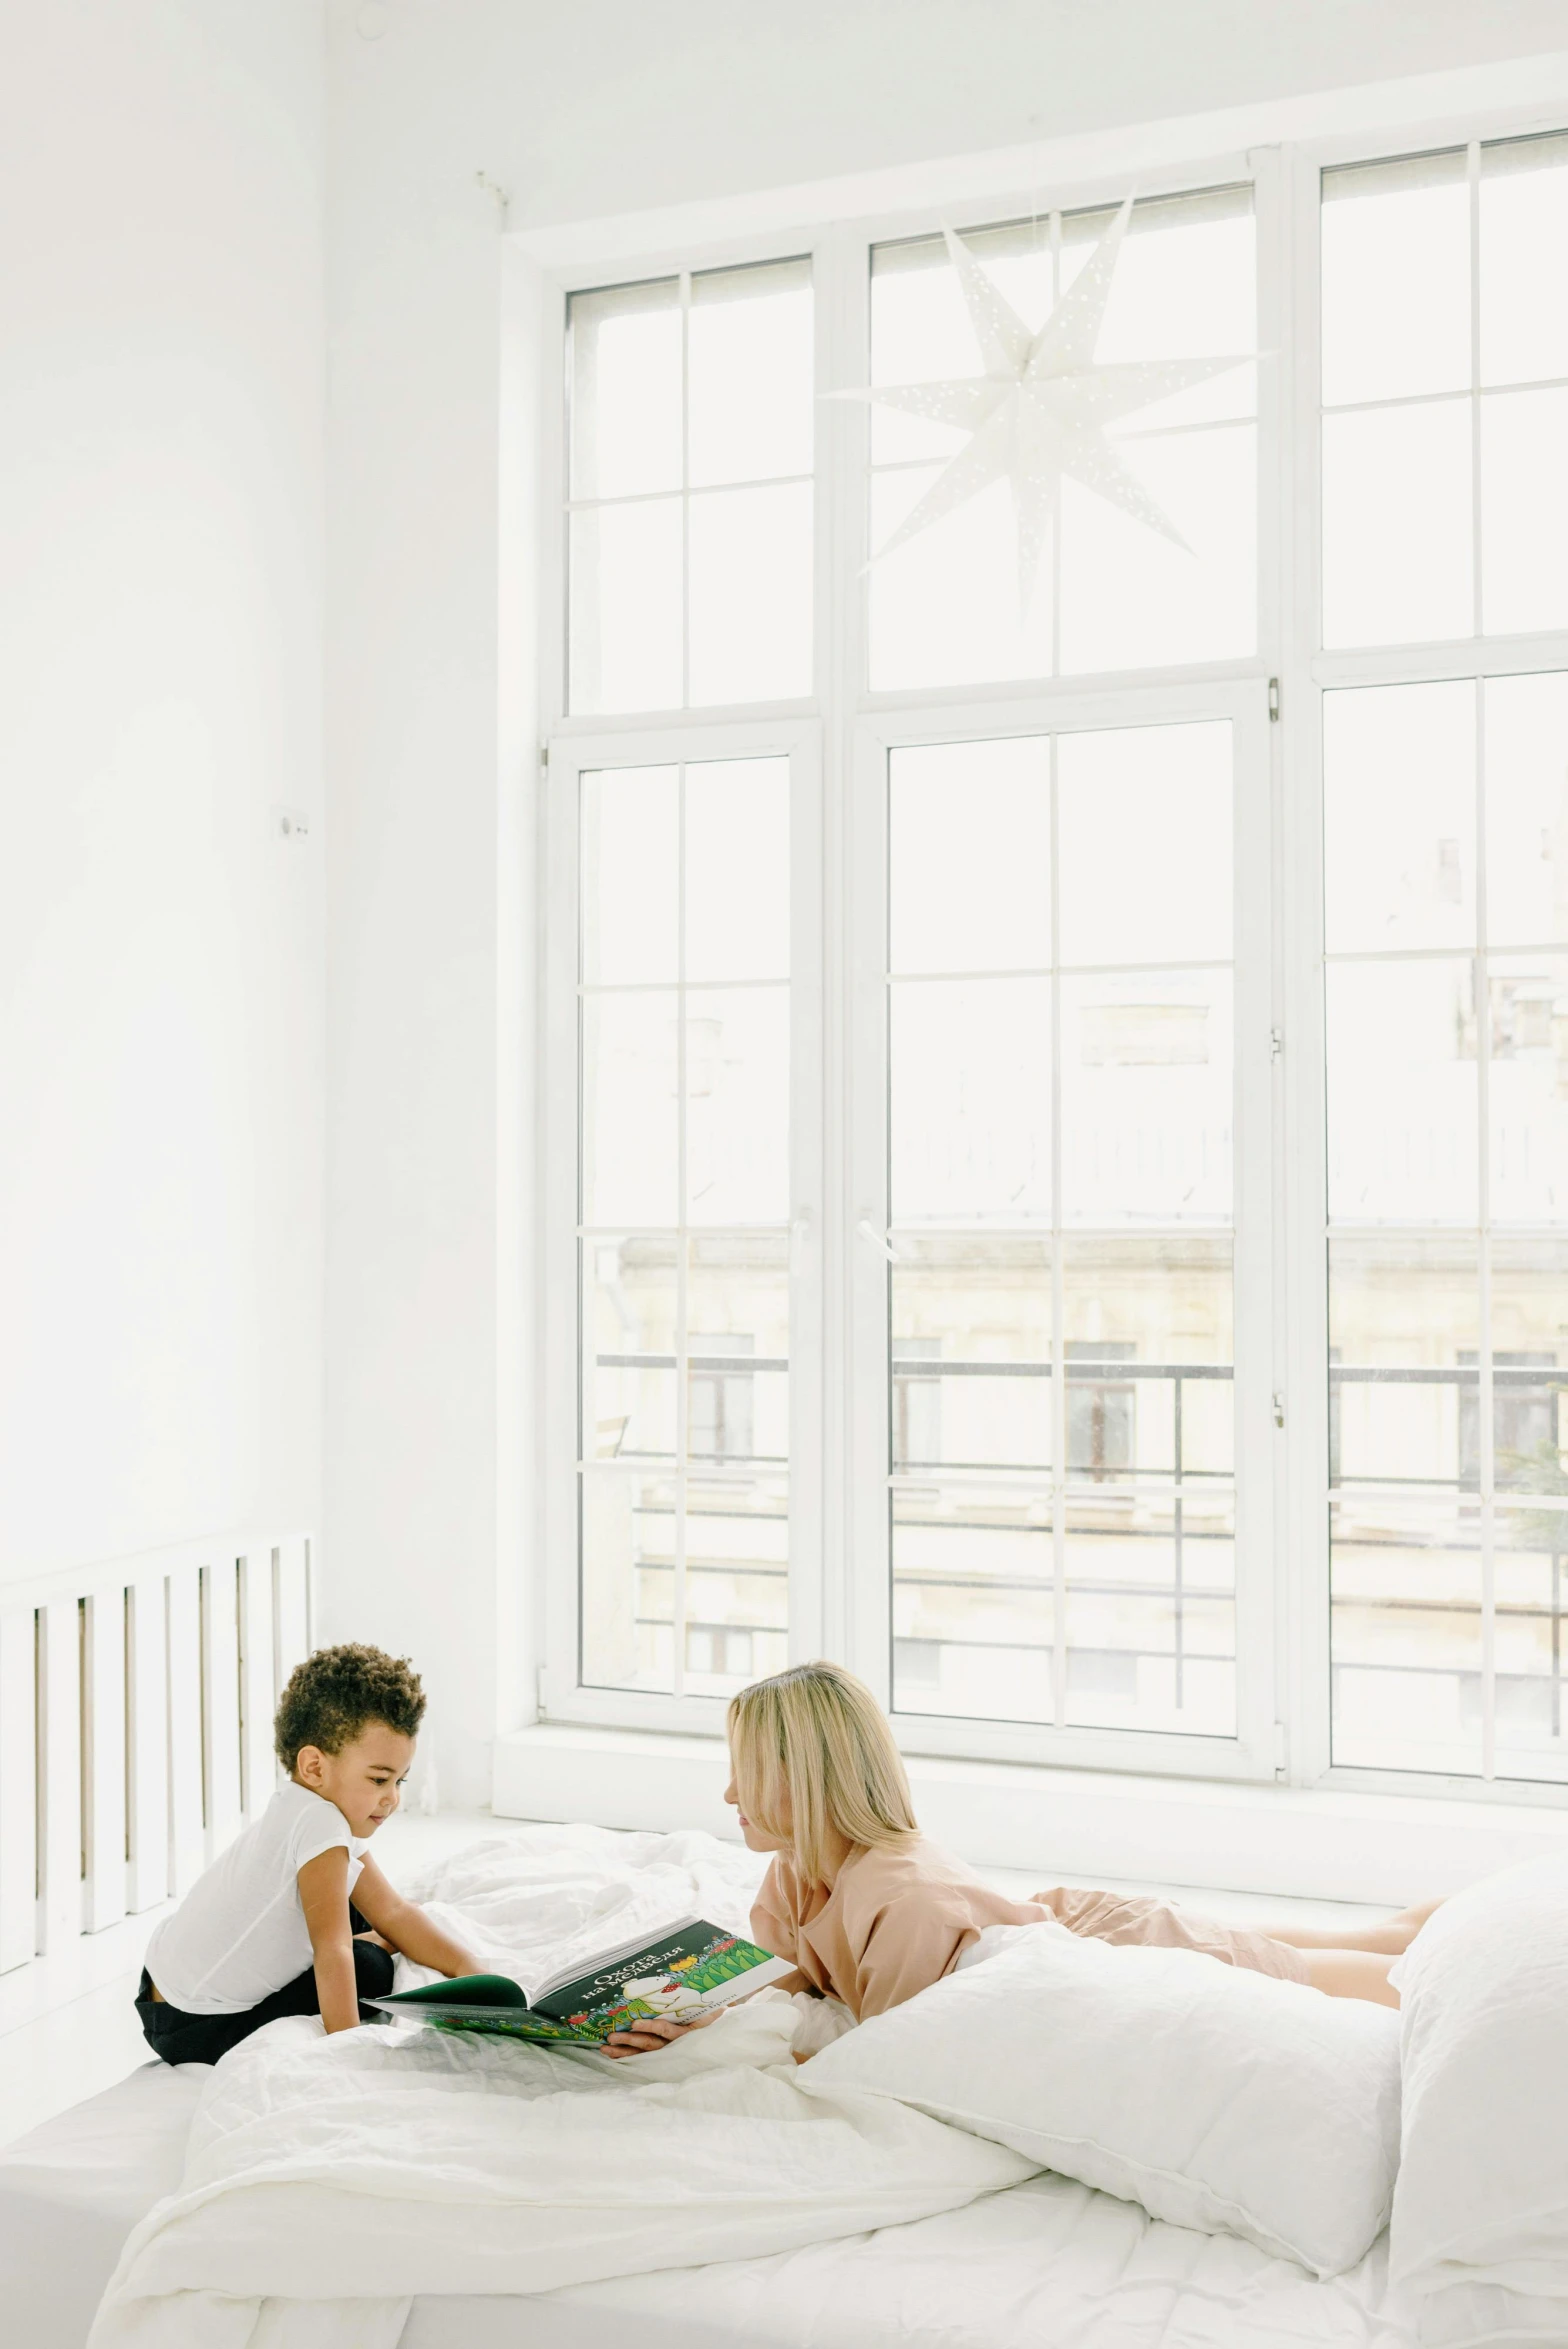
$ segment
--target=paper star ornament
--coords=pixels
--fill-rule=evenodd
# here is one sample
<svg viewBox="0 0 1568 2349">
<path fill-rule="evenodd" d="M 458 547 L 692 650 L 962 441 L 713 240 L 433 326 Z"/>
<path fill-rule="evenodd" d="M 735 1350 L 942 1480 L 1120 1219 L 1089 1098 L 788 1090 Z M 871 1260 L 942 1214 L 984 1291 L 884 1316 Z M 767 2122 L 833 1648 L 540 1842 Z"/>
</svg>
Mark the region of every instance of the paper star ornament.
<svg viewBox="0 0 1568 2349">
<path fill-rule="evenodd" d="M 1096 365 L 1094 355 L 1133 198 L 1128 196 L 1091 257 L 1038 333 L 1032 334 L 981 264 L 951 229 L 943 231 L 986 371 L 980 376 L 903 386 L 871 387 L 842 394 L 967 430 L 969 439 L 872 558 L 878 563 L 1001 478 L 1010 484 L 1017 529 L 1020 610 L 1027 611 L 1047 536 L 1055 524 L 1064 476 L 1071 478 L 1191 553 L 1191 548 L 1107 435 L 1107 426 L 1140 408 L 1241 365 L 1256 354 Z"/>
</svg>

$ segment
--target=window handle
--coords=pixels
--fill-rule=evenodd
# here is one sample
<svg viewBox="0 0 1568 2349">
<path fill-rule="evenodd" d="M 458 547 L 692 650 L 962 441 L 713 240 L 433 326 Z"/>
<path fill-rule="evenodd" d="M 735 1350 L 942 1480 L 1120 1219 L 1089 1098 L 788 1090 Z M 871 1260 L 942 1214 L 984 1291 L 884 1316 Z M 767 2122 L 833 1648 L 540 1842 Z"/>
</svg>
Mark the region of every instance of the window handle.
<svg viewBox="0 0 1568 2349">
<path fill-rule="evenodd" d="M 900 1261 L 898 1253 L 892 1245 L 886 1232 L 873 1223 L 869 1217 L 861 1217 L 856 1226 L 857 1234 L 872 1247 L 884 1255 L 889 1263 L 896 1264 Z"/>
</svg>

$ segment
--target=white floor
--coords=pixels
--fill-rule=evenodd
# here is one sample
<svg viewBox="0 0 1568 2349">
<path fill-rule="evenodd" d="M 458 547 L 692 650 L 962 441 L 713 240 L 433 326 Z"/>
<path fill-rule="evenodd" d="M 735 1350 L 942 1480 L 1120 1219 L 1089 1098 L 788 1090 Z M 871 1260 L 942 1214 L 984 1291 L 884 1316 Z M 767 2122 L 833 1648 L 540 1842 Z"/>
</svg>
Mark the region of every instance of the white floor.
<svg viewBox="0 0 1568 2349">
<path fill-rule="evenodd" d="M 132 2003 L 140 1962 L 138 1954 L 115 1980 L 0 2035 L 0 2144 L 8 2143 L 64 2109 L 112 2085 L 150 2057 Z M 411 1814 L 396 1817 L 377 1833 L 376 1856 L 394 1882 L 407 1882 L 433 1860 L 489 1833 L 504 1833 L 521 1823 L 484 1814 L 451 1812 L 429 1817 Z M 1364 1922 L 1379 1913 L 1349 1904 L 1299 1901 L 1243 1892 L 1193 1891 L 1170 1885 L 1123 1885 L 1105 1878 L 1106 1888 L 1162 1893 L 1191 1908 L 1243 1925 L 1277 1920 L 1315 1926 Z M 1039 1878 L 1014 1871 L 981 1868 L 976 1872 L 999 1889 L 1023 1897 L 1035 1889 Z"/>
</svg>

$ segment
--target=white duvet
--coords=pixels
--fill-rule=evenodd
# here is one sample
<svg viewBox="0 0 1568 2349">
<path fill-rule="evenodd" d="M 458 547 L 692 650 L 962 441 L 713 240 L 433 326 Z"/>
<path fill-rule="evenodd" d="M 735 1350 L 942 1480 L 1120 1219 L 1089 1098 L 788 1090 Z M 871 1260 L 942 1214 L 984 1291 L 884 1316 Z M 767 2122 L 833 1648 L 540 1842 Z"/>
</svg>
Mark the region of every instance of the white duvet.
<svg viewBox="0 0 1568 2349">
<path fill-rule="evenodd" d="M 255 2036 L 214 2069 L 193 2123 L 182 2184 L 131 2234 L 96 2321 L 89 2349 L 394 2349 L 416 2301 L 415 2334 L 436 2308 L 507 2309 L 510 2294 L 691 2292 L 696 2279 L 656 2273 L 689 2268 L 740 2294 L 780 2266 L 805 2281 L 811 2261 L 867 2256 L 870 2236 L 897 2264 L 937 2227 L 967 2231 L 1010 2208 L 1049 2235 L 1048 2215 L 1082 2193 L 1039 2175 L 1039 2156 L 937 2117 L 918 2069 L 868 2082 L 792 2063 L 796 2003 L 768 1991 L 677 2046 L 635 2061 L 387 2026 L 325 2038 L 314 2021 L 289 2020 Z M 543 1827 L 472 1847 L 410 1889 L 451 1914 L 490 1964 L 511 1971 L 546 1953 L 562 1961 L 695 1911 L 731 1927 L 744 1925 L 762 1863 L 700 1835 L 657 1837 Z M 1223 2338 L 1233 2317 L 1242 2337 L 1304 2343 L 1405 2339 L 1400 2326 L 1366 2329 L 1381 2284 L 1312 2285 L 1297 2266 L 1234 2240 L 1153 2225 L 1129 2204 L 1089 2197 L 1122 2248 L 1086 2286 L 1089 2304 L 1059 2337 L 1176 2349 Z M 1009 2045 L 1041 2088 L 1062 2068 L 1049 2031 L 1018 2042 L 1019 1987 L 988 1963 L 956 1988 L 979 2077 Z M 985 2339 L 1008 2334 L 993 2306 Z"/>
<path fill-rule="evenodd" d="M 133 2231 L 93 2326 L 94 2349 L 394 2349 L 412 2295 L 535 2293 L 592 2280 L 781 2251 L 951 2210 L 1032 2174 L 1033 2161 L 874 2094 L 805 2095 L 790 2053 L 796 2009 L 781 1993 L 766 1993 L 686 2042 L 628 2065 L 597 2055 L 386 2026 L 325 2038 L 316 2023 L 292 2018 L 254 2036 L 215 2068 L 193 2126 L 182 2185 Z M 757 1864 L 700 1836 L 584 1839 L 581 1831 L 548 1831 L 474 1847 L 417 1890 L 445 1900 L 498 1967 L 546 1946 L 562 1956 L 699 1909 L 720 1924 L 744 1920 Z"/>
</svg>

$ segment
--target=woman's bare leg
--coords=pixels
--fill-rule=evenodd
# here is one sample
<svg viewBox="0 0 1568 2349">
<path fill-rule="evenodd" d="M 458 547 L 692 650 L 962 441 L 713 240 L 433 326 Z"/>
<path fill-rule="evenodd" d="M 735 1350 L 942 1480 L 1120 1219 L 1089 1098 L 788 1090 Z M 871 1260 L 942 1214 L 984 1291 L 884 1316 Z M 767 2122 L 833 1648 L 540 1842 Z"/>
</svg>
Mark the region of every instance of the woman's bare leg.
<svg viewBox="0 0 1568 2349">
<path fill-rule="evenodd" d="M 1256 1928 L 1272 1939 L 1305 1951 L 1320 1950 L 1367 1953 L 1390 1958 L 1401 1956 L 1442 1900 L 1436 1898 L 1369 1927 L 1336 1926 L 1313 1928 L 1295 1925 L 1269 1925 Z"/>
<path fill-rule="evenodd" d="M 1401 2005 L 1398 1991 L 1390 1987 L 1387 1977 L 1394 1961 L 1392 1956 L 1354 1949 L 1313 1949 L 1307 1956 L 1310 1985 L 1330 1996 L 1359 1999 L 1397 2008 Z"/>
</svg>

